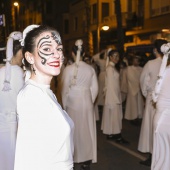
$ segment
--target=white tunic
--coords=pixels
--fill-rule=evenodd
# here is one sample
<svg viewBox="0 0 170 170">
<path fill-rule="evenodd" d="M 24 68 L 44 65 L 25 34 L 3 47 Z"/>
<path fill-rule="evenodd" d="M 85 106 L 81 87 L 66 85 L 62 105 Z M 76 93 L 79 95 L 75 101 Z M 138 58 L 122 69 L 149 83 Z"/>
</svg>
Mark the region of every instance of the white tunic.
<svg viewBox="0 0 170 170">
<path fill-rule="evenodd" d="M 154 170 L 169 170 L 170 168 L 170 90 L 169 86 L 170 80 L 170 67 L 168 66 L 165 72 L 161 89 L 156 106 L 156 113 L 154 117 L 154 140 L 153 147 L 152 164 L 151 169 Z"/>
<path fill-rule="evenodd" d="M 17 94 L 24 84 L 23 71 L 19 66 L 15 65 L 16 66 L 11 66 L 11 79 L 10 84 L 12 89 L 9 91 L 2 91 L 4 81 L 5 77 L 5 67 L 0 68 L 0 170 L 13 170 L 14 168 L 15 145 L 16 141 L 17 125 L 16 104 Z"/>
<path fill-rule="evenodd" d="M 159 71 L 162 60 L 160 57 L 158 58 L 147 62 L 143 69 L 142 74 L 141 72 L 140 83 L 142 92 L 146 99 L 145 106 L 141 128 L 139 140 L 138 149 L 139 151 L 147 153 L 152 153 L 153 143 L 153 118 L 155 114 L 155 107 L 153 106 L 152 97 L 152 92 L 154 89 Z"/>
<path fill-rule="evenodd" d="M 74 122 L 75 126 L 74 141 L 75 148 L 74 155 L 74 162 L 83 162 L 89 160 L 93 160 L 91 161 L 95 162 L 97 161 L 97 157 L 96 136 L 96 123 L 94 109 L 94 102 L 98 93 L 98 84 L 96 74 L 94 69 L 89 65 L 82 61 L 80 61 L 79 64 L 76 82 L 76 85 L 71 85 L 71 81 L 73 77 L 75 67 L 75 63 L 71 65 L 66 67 L 63 73 L 62 82 L 62 88 L 63 86 L 62 93 L 62 100 L 64 108 L 68 113 Z"/>
<path fill-rule="evenodd" d="M 15 166 L 14 170 L 71 170 L 73 167 L 73 161 L 72 157 L 73 151 L 73 123 L 65 111 L 63 111 L 56 98 L 52 91 L 50 90 L 50 86 L 46 85 L 38 84 L 32 80 L 28 80 L 23 88 L 20 92 L 17 98 L 17 110 L 19 118 L 16 148 L 15 162 Z"/>
<path fill-rule="evenodd" d="M 122 82 L 123 80 L 122 85 L 124 85 L 125 86 L 121 89 L 125 90 L 121 92 L 127 93 L 126 105 L 125 114 L 125 119 L 129 120 L 133 120 L 137 118 L 142 118 L 144 107 L 144 103 L 142 94 L 140 88 L 140 77 L 142 70 L 142 69 L 139 65 L 138 67 L 132 66 L 128 66 L 126 70 L 126 76 L 124 76 Z"/>
<path fill-rule="evenodd" d="M 102 120 L 102 124 L 101 129 L 102 129 L 104 134 L 108 134 L 108 135 L 121 133 L 122 125 L 122 105 L 120 87 L 120 83 L 119 74 L 117 70 L 115 69 L 114 64 L 115 63 L 110 62 L 106 69 L 105 89 L 105 102 Z"/>
</svg>

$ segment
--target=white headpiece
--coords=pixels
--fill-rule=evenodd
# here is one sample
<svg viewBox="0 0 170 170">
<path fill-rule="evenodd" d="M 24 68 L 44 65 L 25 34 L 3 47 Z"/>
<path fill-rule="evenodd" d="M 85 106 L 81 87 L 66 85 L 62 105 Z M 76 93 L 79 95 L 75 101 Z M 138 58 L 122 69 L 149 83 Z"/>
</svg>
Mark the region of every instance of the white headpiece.
<svg viewBox="0 0 170 170">
<path fill-rule="evenodd" d="M 82 49 L 83 41 L 80 39 L 78 39 L 75 43 L 75 44 L 78 48 L 76 57 L 76 61 L 74 70 L 74 74 L 71 82 L 71 85 L 75 85 L 76 83 L 78 69 L 78 65 L 80 60 L 81 51 Z"/>
<path fill-rule="evenodd" d="M 10 84 L 11 74 L 11 66 L 10 62 L 13 56 L 13 40 L 20 40 L 22 37 L 22 33 L 17 31 L 16 31 L 14 32 L 13 32 L 9 35 L 6 48 L 6 59 L 4 61 L 6 62 L 5 73 L 4 87 L 3 87 L 2 91 L 7 91 L 11 90 Z"/>
<path fill-rule="evenodd" d="M 106 68 L 108 66 L 109 62 L 109 53 L 112 49 L 113 48 L 108 48 L 110 49 L 106 50 L 106 58 L 107 56 L 106 61 Z"/>
<path fill-rule="evenodd" d="M 30 25 L 26 27 L 23 32 L 23 39 L 21 39 L 20 43 L 21 41 L 21 46 L 24 46 L 25 44 L 25 38 L 28 32 L 29 32 L 35 28 L 39 27 L 39 25 Z"/>
<path fill-rule="evenodd" d="M 156 83 L 155 88 L 152 94 L 152 98 L 154 102 L 158 102 L 157 101 L 161 88 L 163 77 L 167 64 L 168 58 L 169 53 L 170 55 L 170 43 L 166 43 L 168 44 L 164 44 L 161 46 L 161 50 L 164 55 L 162 61 L 161 66 L 159 72 L 158 79 Z"/>
<path fill-rule="evenodd" d="M 41 25 L 30 25 L 26 27 L 23 32 L 23 39 L 20 40 L 21 44 L 21 46 L 24 46 L 25 44 L 25 38 L 28 32 L 29 32 L 35 28 L 39 27 Z M 26 82 L 31 76 L 31 71 L 26 69 L 24 61 L 24 60 L 23 58 L 22 62 L 24 66 L 25 74 L 24 73 L 25 81 Z"/>
<path fill-rule="evenodd" d="M 80 60 L 80 56 L 82 48 L 83 42 L 81 39 L 78 39 L 75 43 L 75 44 L 78 48 L 76 59 L 76 63 L 78 66 L 78 64 Z"/>
</svg>

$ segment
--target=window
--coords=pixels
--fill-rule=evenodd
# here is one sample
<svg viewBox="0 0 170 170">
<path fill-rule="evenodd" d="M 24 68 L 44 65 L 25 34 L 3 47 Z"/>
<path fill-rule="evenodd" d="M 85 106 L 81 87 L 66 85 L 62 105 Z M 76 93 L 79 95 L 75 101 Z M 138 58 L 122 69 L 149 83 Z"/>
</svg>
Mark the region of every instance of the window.
<svg viewBox="0 0 170 170">
<path fill-rule="evenodd" d="M 102 18 L 110 16 L 109 15 L 109 3 L 102 3 Z"/>
<path fill-rule="evenodd" d="M 170 13 L 170 0 L 158 0 L 154 1 L 156 0 L 151 0 L 151 16 L 156 16 L 168 13 Z"/>
<path fill-rule="evenodd" d="M 52 9 L 53 11 L 52 6 L 54 5 L 50 2 L 51 3 L 46 3 L 46 13 L 48 14 L 52 14 Z"/>
<path fill-rule="evenodd" d="M 78 27 L 78 18 L 76 16 L 74 19 L 74 31 L 77 31 Z"/>
<path fill-rule="evenodd" d="M 92 16 L 93 20 L 96 20 L 97 18 L 97 4 L 93 4 L 92 7 Z"/>
<path fill-rule="evenodd" d="M 69 21 L 70 20 L 66 19 L 64 21 L 64 34 L 68 34 L 69 32 Z"/>
</svg>

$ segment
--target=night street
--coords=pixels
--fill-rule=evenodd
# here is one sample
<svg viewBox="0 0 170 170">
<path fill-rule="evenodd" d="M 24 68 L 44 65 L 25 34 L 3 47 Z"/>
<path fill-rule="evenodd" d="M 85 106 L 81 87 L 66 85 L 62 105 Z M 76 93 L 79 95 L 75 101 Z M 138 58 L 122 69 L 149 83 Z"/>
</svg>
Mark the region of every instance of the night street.
<svg viewBox="0 0 170 170">
<path fill-rule="evenodd" d="M 129 121 L 125 120 L 123 120 L 123 128 L 122 135 L 125 139 L 129 141 L 131 143 L 128 145 L 118 144 L 114 141 L 107 140 L 105 135 L 104 135 L 100 129 L 101 125 L 101 121 L 97 121 L 97 140 L 98 144 L 97 155 L 98 160 L 97 163 L 91 165 L 91 170 L 150 170 L 150 167 L 145 166 L 140 164 L 139 162 L 146 159 L 148 155 L 147 154 L 143 154 L 138 151 L 137 150 L 138 141 L 140 129 L 140 126 L 137 126 L 131 125 Z M 79 170 L 80 165 L 76 165 L 74 170 Z"/>
</svg>

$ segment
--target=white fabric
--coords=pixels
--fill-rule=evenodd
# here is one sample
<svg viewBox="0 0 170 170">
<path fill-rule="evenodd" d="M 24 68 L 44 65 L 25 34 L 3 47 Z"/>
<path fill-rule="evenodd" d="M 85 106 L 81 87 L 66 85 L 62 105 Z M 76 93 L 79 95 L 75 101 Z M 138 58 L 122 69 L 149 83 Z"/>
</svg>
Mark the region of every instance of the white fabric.
<svg viewBox="0 0 170 170">
<path fill-rule="evenodd" d="M 104 134 L 108 134 L 108 135 L 121 133 L 122 125 L 122 118 L 123 116 L 122 111 L 120 85 L 119 73 L 118 72 L 115 68 L 113 63 L 111 62 L 109 62 L 109 64 L 106 69 L 106 73 L 105 88 L 105 103 L 103 112 L 102 123 L 101 129 L 102 129 Z"/>
<path fill-rule="evenodd" d="M 125 102 L 127 96 L 127 92 L 125 93 L 125 92 L 123 92 L 124 91 L 123 89 L 125 86 L 123 85 L 124 81 L 123 80 L 125 75 L 126 76 L 126 67 L 125 68 L 122 68 L 120 69 L 120 90 L 121 90 L 121 98 L 122 98 L 122 103 Z M 127 88 L 127 87 L 126 87 Z M 126 91 L 126 90 L 125 91 Z"/>
<path fill-rule="evenodd" d="M 96 122 L 94 110 L 94 104 L 96 97 L 98 93 L 98 86 L 96 74 L 94 69 L 89 65 L 82 61 L 80 61 L 79 64 L 77 78 L 76 85 L 70 87 L 71 81 L 74 71 L 75 63 L 71 65 L 66 67 L 64 70 L 62 78 L 62 101 L 64 109 L 66 110 L 74 122 L 75 126 L 74 141 L 75 146 L 74 157 L 74 162 L 78 163 L 86 161 L 91 160 L 94 162 L 98 161 L 97 160 L 97 156 L 96 135 Z"/>
<path fill-rule="evenodd" d="M 12 90 L 8 91 L 2 91 L 4 79 L 5 77 L 5 66 L 0 69 L 0 170 L 13 170 L 14 168 L 14 163 L 15 147 L 17 128 L 17 122 L 16 107 L 16 103 L 17 95 L 19 91 L 22 87 L 24 83 L 23 72 L 23 70 L 18 66 L 11 66 L 11 79 L 10 83 L 11 83 Z"/>
<path fill-rule="evenodd" d="M 122 92 L 127 93 L 126 105 L 125 112 L 125 119 L 129 120 L 133 120 L 137 118 L 142 118 L 144 107 L 144 103 L 142 94 L 140 88 L 140 77 L 142 70 L 142 69 L 139 65 L 138 67 L 132 66 L 128 66 L 126 70 L 125 76 L 123 77 L 122 84 L 125 87 L 122 87 Z"/>
<path fill-rule="evenodd" d="M 11 66 L 10 62 L 13 57 L 13 41 L 16 40 L 20 40 L 22 37 L 22 33 L 20 32 L 14 31 L 16 32 L 13 32 L 9 35 L 7 43 L 6 52 L 6 65 L 5 69 L 6 69 L 5 73 L 4 84 L 3 91 L 7 91 L 11 90 L 10 79 L 11 81 Z"/>
<path fill-rule="evenodd" d="M 73 167 L 73 161 L 72 157 L 73 153 L 73 129 L 74 125 L 72 121 L 67 114 L 61 107 L 57 101 L 55 96 L 48 85 L 38 84 L 31 80 L 28 80 L 23 88 L 20 92 L 17 98 L 17 111 L 19 119 L 18 126 L 17 140 L 16 147 L 15 162 L 15 166 L 14 170 L 71 170 Z"/>
<path fill-rule="evenodd" d="M 142 71 L 140 78 L 140 83 L 142 92 L 146 99 L 145 104 L 145 108 L 144 112 L 143 117 L 140 134 L 138 148 L 139 151 L 147 153 L 152 153 L 153 143 L 153 118 L 155 114 L 156 111 L 153 104 L 152 99 L 152 92 L 154 89 L 161 64 L 162 60 L 159 56 L 158 58 L 147 62 Z"/>
<path fill-rule="evenodd" d="M 23 39 L 20 40 L 21 44 L 21 46 L 24 46 L 25 44 L 24 40 L 25 42 L 25 38 L 27 34 L 27 33 L 36 28 L 40 26 L 41 25 L 30 25 L 26 27 L 23 32 Z"/>
<path fill-rule="evenodd" d="M 160 92 L 156 106 L 156 113 L 154 119 L 154 141 L 153 146 L 152 163 L 151 170 L 169 170 L 170 166 L 170 129 L 170 91 L 169 87 L 170 77 L 170 69 L 169 65 L 167 69 L 166 69 L 163 77 L 161 90 Z"/>
<path fill-rule="evenodd" d="M 104 104 L 104 93 L 103 93 L 105 82 L 106 65 L 106 60 L 104 59 L 100 59 L 99 57 L 100 53 L 99 53 L 95 55 L 94 54 L 93 58 L 95 62 L 99 67 L 100 71 L 98 78 L 98 80 L 99 90 L 97 98 L 97 104 L 103 106 Z"/>
</svg>

